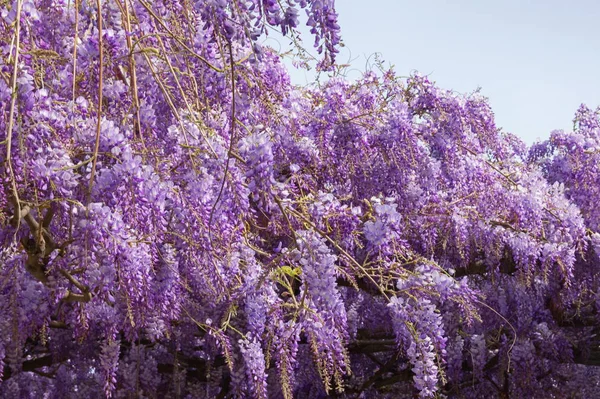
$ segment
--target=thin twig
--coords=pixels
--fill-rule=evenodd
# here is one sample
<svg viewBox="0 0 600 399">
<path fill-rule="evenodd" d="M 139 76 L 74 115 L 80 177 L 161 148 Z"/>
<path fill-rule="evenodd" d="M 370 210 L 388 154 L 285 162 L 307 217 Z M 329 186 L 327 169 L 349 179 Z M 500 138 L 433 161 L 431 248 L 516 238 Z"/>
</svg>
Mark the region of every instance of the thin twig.
<svg viewBox="0 0 600 399">
<path fill-rule="evenodd" d="M 483 306 L 487 308 L 494 313 L 499 317 L 506 322 L 513 332 L 514 336 L 514 337 L 507 351 L 507 367 L 506 371 L 510 372 L 510 362 L 511 364 L 510 354 L 512 351 L 516 343 L 517 337 L 517 332 L 514 326 L 501 314 L 490 306 L 483 302 L 478 300 L 474 300 L 478 303 Z"/>
<path fill-rule="evenodd" d="M 131 90 L 134 102 L 135 109 L 136 115 L 136 121 L 138 129 L 139 136 L 143 147 L 145 148 L 144 138 L 142 132 L 140 112 L 140 106 L 137 86 L 137 82 L 136 65 L 134 56 L 132 52 L 133 48 L 131 37 L 131 26 L 129 8 L 129 0 L 124 0 L 125 17 L 127 33 L 126 37 L 128 48 L 130 52 L 129 56 L 130 66 L 130 74 Z M 135 128 L 134 133 L 135 135 Z"/>
<path fill-rule="evenodd" d="M 12 136 L 14 125 L 14 118 L 17 95 L 16 85 L 17 81 L 18 67 L 20 44 L 20 21 L 22 5 L 22 0 L 17 0 L 15 35 L 14 39 L 15 43 L 15 55 L 13 61 L 13 72 L 11 84 L 11 101 L 9 115 L 6 143 L 7 152 L 6 159 L 6 163 L 8 168 L 11 181 L 11 188 L 15 203 L 15 213 L 14 217 L 16 221 L 16 227 L 14 235 L 14 239 L 16 242 L 17 233 L 19 229 L 20 225 L 21 214 L 20 203 L 14 170 L 12 164 L 11 158 L 12 142 Z"/>
<path fill-rule="evenodd" d="M 90 202 L 97 162 L 100 141 L 103 95 L 103 56 L 102 19 L 101 0 L 96 0 L 98 11 L 97 19 L 98 35 L 99 61 L 99 72 L 98 95 L 97 118 L 96 134 L 94 152 L 91 172 L 88 193 L 88 203 Z"/>
<path fill-rule="evenodd" d="M 73 51 L 73 68 L 72 77 L 73 81 L 72 88 L 72 100 L 73 102 L 72 107 L 72 111 L 74 111 L 75 105 L 76 86 L 77 68 L 77 52 L 78 40 L 79 12 L 79 0 L 74 0 L 75 14 L 74 40 Z"/>
<path fill-rule="evenodd" d="M 175 40 L 185 49 L 189 52 L 195 57 L 199 59 L 208 66 L 208 67 L 217 72 L 224 72 L 224 69 L 221 69 L 213 65 L 205 58 L 197 53 L 189 47 L 179 38 L 174 34 L 171 31 L 166 25 L 163 20 L 163 19 L 156 15 L 154 12 L 146 2 L 142 0 L 139 0 L 142 5 L 152 16 L 158 23 L 158 24 L 162 26 L 171 37 Z"/>
<path fill-rule="evenodd" d="M 219 192 L 210 213 L 208 226 L 209 230 L 209 240 L 212 240 L 212 221 L 216 208 L 224 190 L 224 186 L 225 186 L 231 158 L 231 155 L 233 151 L 236 120 L 235 113 L 236 113 L 235 100 L 235 73 L 233 55 L 232 44 L 229 40 L 230 69 L 231 67 L 231 88 L 232 92 L 231 111 L 230 131 L 229 146 L 223 178 Z"/>
<path fill-rule="evenodd" d="M 326 233 L 320 229 L 311 221 L 305 216 L 301 213 L 292 208 L 286 208 L 293 214 L 300 218 L 322 237 L 324 238 L 332 244 L 334 248 L 338 250 L 345 257 L 358 269 L 363 272 L 364 276 L 368 278 L 377 288 L 382 295 L 389 301 L 389 297 L 386 293 L 384 289 L 377 283 L 371 275 L 367 273 L 363 266 L 362 266 L 346 251 L 334 240 Z"/>
<path fill-rule="evenodd" d="M 193 117 L 194 113 L 189 103 L 179 79 L 171 62 L 169 56 L 164 56 L 165 60 L 167 64 L 179 91 L 188 111 L 190 117 Z M 203 132 L 200 129 L 200 133 L 205 142 L 213 154 L 217 157 L 216 153 L 213 148 L 210 142 Z M 165 55 L 169 54 L 160 35 L 157 34 L 156 37 L 160 45 L 162 50 Z"/>
</svg>

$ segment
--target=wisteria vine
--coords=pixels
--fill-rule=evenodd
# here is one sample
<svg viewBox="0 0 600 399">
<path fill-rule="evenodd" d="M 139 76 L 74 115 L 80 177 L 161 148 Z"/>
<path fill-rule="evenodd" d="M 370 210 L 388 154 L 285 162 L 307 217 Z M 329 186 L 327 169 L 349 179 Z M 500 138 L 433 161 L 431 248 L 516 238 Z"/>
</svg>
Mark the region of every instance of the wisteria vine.
<svg viewBox="0 0 600 399">
<path fill-rule="evenodd" d="M 204 0 L 200 1 L 96 0 L 15 0 L 0 2 L 0 396 L 8 398 L 174 397 L 179 398 L 272 398 L 593 397 L 599 395 L 600 223 L 600 111 L 582 106 L 576 113 L 573 132 L 555 131 L 548 140 L 528 148 L 517 138 L 498 129 L 487 100 L 478 93 L 463 95 L 441 89 L 419 73 L 403 79 L 390 70 L 370 71 L 353 83 L 336 74 L 335 59 L 341 40 L 334 0 Z M 332 74 L 328 81 L 305 87 L 293 86 L 278 54 L 258 40 L 274 29 L 297 40 L 300 23 L 308 25 L 320 57 L 317 67 Z"/>
</svg>

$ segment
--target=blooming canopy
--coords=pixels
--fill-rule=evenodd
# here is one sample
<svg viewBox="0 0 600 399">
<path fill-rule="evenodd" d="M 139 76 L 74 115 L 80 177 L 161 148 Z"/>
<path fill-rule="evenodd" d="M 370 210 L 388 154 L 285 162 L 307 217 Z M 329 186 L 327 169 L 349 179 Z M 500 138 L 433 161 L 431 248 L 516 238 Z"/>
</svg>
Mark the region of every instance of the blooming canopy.
<svg viewBox="0 0 600 399">
<path fill-rule="evenodd" d="M 340 33 L 333 0 L 215 0 L 197 1 L 97 0 L 13 0 L 0 7 L 0 395 L 7 398 L 120 397 L 378 398 L 481 397 L 493 392 L 499 397 L 592 397 L 599 394 L 598 340 L 600 218 L 595 202 L 599 188 L 600 112 L 583 106 L 577 111 L 574 132 L 554 132 L 549 140 L 527 149 L 519 139 L 498 129 L 487 100 L 477 93 L 462 96 L 442 89 L 420 74 L 401 80 L 391 70 L 371 71 L 353 83 L 334 72 Z M 317 67 L 331 72 L 328 82 L 301 88 L 292 85 L 278 54 L 258 42 L 272 27 L 295 38 L 302 21 L 308 25 L 321 58 Z"/>
</svg>

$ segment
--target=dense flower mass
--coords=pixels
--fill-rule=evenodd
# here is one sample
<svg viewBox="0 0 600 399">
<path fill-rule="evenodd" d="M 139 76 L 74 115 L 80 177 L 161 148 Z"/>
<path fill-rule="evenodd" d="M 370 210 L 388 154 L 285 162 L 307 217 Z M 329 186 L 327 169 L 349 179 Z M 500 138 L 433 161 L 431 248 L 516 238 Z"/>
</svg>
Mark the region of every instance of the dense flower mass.
<svg viewBox="0 0 600 399">
<path fill-rule="evenodd" d="M 432 398 L 551 398 L 599 396 L 600 224 L 600 111 L 583 106 L 577 111 L 573 132 L 554 131 L 549 139 L 528 149 L 519 139 L 498 129 L 487 100 L 479 94 L 461 95 L 440 88 L 423 75 L 398 79 L 391 70 L 369 72 L 356 82 L 346 81 L 333 72 L 341 35 L 333 0 L 214 0 L 198 1 L 96 0 L 13 0 L 0 4 L 0 398 L 172 397 L 177 398 Z M 292 85 L 278 54 L 258 40 L 272 28 L 297 39 L 297 28 L 306 23 L 322 56 L 317 66 L 332 73 L 328 82 L 301 88 Z"/>
</svg>

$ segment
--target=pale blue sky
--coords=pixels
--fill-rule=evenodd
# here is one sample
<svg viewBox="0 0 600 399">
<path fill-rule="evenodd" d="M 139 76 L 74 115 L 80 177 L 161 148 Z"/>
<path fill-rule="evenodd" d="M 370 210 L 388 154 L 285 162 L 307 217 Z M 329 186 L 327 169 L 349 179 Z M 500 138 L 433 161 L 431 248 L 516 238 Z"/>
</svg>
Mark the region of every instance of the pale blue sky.
<svg viewBox="0 0 600 399">
<path fill-rule="evenodd" d="M 406 75 L 415 70 L 428 75 L 443 88 L 468 93 L 481 86 L 483 95 L 488 97 L 496 116 L 497 125 L 531 143 L 537 138 L 546 138 L 553 129 L 571 129 L 574 112 L 582 102 L 594 107 L 600 104 L 600 1 L 514 0 L 493 1 L 485 0 L 432 1 L 356 0 L 338 0 L 336 5 L 345 46 L 341 51 L 338 62 L 344 63 L 353 57 L 352 65 L 362 71 L 369 56 L 377 51 L 387 63 L 394 64 L 398 75 Z M 301 85 L 313 76 L 300 71 L 291 71 L 293 81 Z M 312 48 L 312 39 L 304 34 L 305 47 Z M 360 72 L 354 71 L 349 77 L 357 77 Z"/>
</svg>

